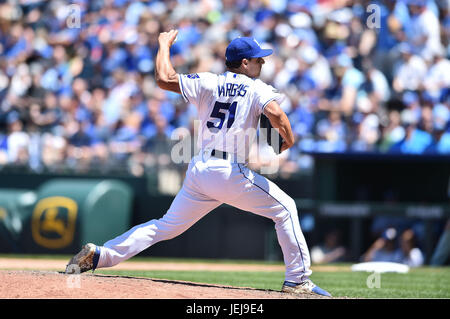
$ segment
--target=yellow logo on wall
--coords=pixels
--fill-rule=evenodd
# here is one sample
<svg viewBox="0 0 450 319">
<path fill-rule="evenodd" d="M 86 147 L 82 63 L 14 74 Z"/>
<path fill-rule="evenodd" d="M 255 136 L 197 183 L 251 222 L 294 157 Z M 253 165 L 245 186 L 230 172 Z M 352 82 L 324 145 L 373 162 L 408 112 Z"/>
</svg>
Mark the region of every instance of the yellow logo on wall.
<svg viewBox="0 0 450 319">
<path fill-rule="evenodd" d="M 32 217 L 32 236 L 35 242 L 41 246 L 52 249 L 64 248 L 72 243 L 74 237 L 77 213 L 78 213 L 78 207 L 75 201 L 66 197 L 55 196 L 42 199 L 35 206 Z"/>
<path fill-rule="evenodd" d="M 0 207 L 0 220 L 2 220 L 6 219 L 7 215 L 7 213 L 6 209 L 5 209 L 2 207 Z"/>
</svg>

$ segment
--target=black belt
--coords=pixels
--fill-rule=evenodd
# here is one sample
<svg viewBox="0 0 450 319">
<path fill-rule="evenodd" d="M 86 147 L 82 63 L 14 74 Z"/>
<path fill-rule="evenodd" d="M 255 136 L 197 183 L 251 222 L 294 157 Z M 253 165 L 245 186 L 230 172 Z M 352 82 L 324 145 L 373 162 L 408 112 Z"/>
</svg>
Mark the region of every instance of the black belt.
<svg viewBox="0 0 450 319">
<path fill-rule="evenodd" d="M 228 153 L 223 151 L 220 151 L 213 149 L 211 153 L 211 156 L 214 156 L 218 158 L 227 159 L 228 157 Z"/>
</svg>

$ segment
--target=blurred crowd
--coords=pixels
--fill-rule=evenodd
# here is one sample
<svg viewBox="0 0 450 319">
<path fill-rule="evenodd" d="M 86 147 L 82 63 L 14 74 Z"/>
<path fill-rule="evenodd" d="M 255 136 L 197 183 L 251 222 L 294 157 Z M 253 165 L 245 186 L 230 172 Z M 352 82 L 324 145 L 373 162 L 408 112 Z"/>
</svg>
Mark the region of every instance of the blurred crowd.
<svg viewBox="0 0 450 319">
<path fill-rule="evenodd" d="M 294 172 L 311 164 L 301 155 L 310 152 L 362 152 L 396 154 L 450 154 L 450 0 L 233 0 L 163 1 L 93 0 L 68 1 L 10 0 L 0 2 L 0 165 L 23 165 L 36 171 L 68 169 L 124 169 L 135 175 L 143 175 L 147 167 L 171 165 L 170 152 L 175 141 L 170 137 L 183 127 L 191 131 L 196 114 L 195 107 L 184 102 L 179 94 L 162 91 L 154 83 L 154 65 L 159 33 L 174 28 L 179 30 L 178 38 L 171 50 L 173 64 L 178 73 L 221 72 L 225 71 L 224 54 L 228 41 L 239 36 L 252 36 L 264 47 L 274 48 L 274 54 L 266 59 L 260 78 L 284 93 L 287 97 L 282 105 L 290 119 L 297 142 L 285 158 L 284 169 Z"/>
</svg>

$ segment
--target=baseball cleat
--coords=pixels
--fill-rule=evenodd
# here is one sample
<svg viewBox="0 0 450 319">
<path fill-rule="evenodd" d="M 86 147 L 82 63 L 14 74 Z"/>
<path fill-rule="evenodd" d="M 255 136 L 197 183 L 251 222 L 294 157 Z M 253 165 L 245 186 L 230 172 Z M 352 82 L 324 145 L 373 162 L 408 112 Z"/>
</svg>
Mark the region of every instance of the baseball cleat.
<svg viewBox="0 0 450 319">
<path fill-rule="evenodd" d="M 331 294 L 317 286 L 309 279 L 307 279 L 300 283 L 298 283 L 286 281 L 283 283 L 282 292 L 298 294 L 315 294 L 324 296 L 331 297 Z"/>
<path fill-rule="evenodd" d="M 82 250 L 71 259 L 67 265 L 65 273 L 67 274 L 82 273 L 92 269 L 94 271 L 97 266 L 100 254 L 100 250 L 95 244 L 89 243 L 82 247 Z"/>
</svg>

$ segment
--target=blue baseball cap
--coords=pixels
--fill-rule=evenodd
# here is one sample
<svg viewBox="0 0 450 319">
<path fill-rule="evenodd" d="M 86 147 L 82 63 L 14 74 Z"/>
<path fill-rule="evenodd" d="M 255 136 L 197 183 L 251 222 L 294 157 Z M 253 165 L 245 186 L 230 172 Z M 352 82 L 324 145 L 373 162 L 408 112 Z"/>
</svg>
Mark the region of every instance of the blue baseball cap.
<svg viewBox="0 0 450 319">
<path fill-rule="evenodd" d="M 259 44 L 254 38 L 248 37 L 240 37 L 232 40 L 229 44 L 226 50 L 225 56 L 227 61 L 234 62 L 232 61 L 237 61 L 241 60 L 245 58 L 251 58 L 264 57 L 272 54 L 274 50 L 270 49 L 262 49 Z"/>
</svg>

